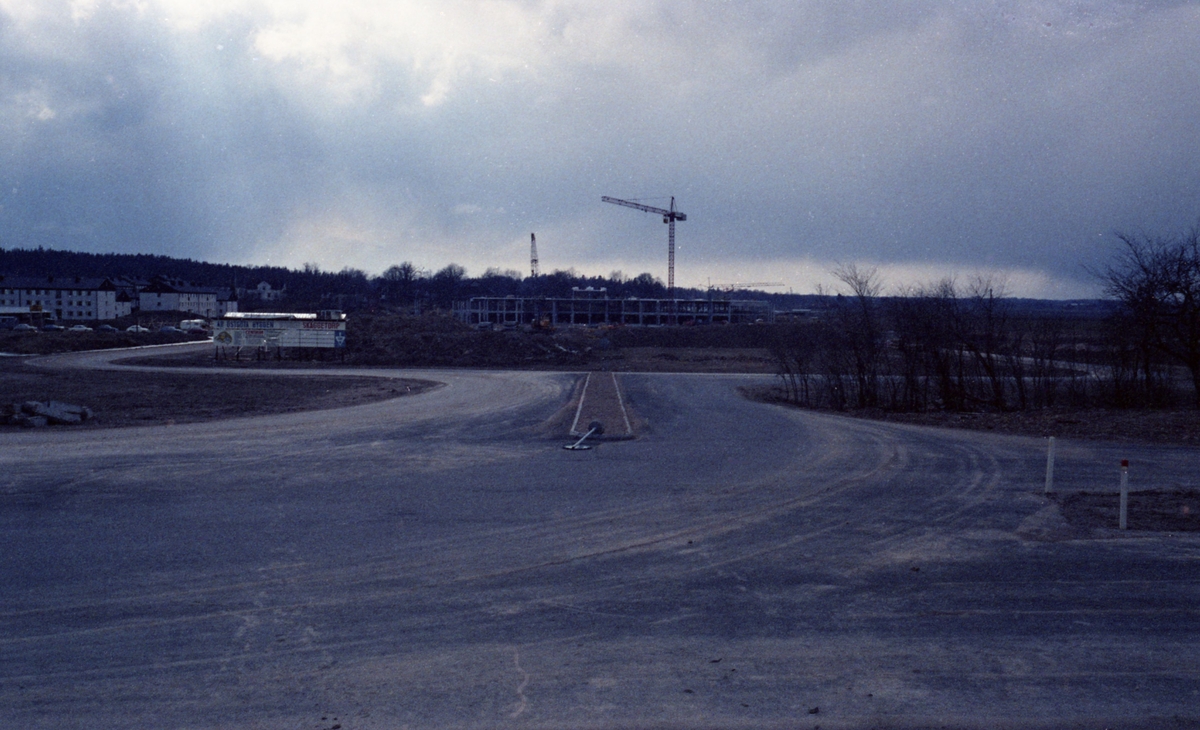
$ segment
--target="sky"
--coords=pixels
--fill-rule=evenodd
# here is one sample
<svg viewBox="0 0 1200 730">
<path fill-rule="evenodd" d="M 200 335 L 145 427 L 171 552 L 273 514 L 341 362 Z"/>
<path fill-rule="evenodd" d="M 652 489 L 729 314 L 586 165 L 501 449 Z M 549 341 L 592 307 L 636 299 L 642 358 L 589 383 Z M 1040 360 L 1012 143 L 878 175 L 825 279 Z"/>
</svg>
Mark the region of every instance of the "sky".
<svg viewBox="0 0 1200 730">
<path fill-rule="evenodd" d="M 530 233 L 536 233 L 541 270 L 667 277 L 667 228 L 656 215 L 600 202 L 605 195 L 666 208 L 672 196 L 688 220 L 677 224 L 676 284 L 700 287 L 759 283 L 798 293 L 837 289 L 832 270 L 849 265 L 875 271 L 888 293 L 951 278 L 988 278 L 1012 295 L 1052 298 L 1094 297 L 1101 289 L 1093 272 L 1117 253 L 1116 231 L 1154 237 L 1177 235 L 1200 223 L 1200 2 L 859 0 L 701 0 L 0 0 L 0 246 L 169 255 L 225 263 L 359 268 L 373 275 L 405 260 L 432 272 L 454 262 L 476 276 L 491 268 L 529 273 Z"/>
</svg>

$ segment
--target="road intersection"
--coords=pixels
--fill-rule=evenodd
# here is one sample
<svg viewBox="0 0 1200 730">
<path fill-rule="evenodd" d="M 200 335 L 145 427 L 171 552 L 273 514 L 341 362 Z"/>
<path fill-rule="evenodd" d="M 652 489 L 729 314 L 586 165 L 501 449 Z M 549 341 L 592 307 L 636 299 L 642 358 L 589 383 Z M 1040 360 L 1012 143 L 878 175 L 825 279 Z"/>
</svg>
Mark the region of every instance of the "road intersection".
<svg viewBox="0 0 1200 730">
<path fill-rule="evenodd" d="M 240 728 L 555 727 L 640 728 L 1195 727 L 1200 721 L 1200 537 L 1077 530 L 1041 492 L 1045 447 L 1041 440 L 866 422 L 753 403 L 736 392 L 763 376 L 622 374 L 623 396 L 640 423 L 638 438 L 567 452 L 561 424 L 580 376 L 568 373 L 396 371 L 445 384 L 424 394 L 352 408 L 180 426 L 0 435 L 0 707 L 9 726 L 71 728 Z M 1141 486 L 1196 487 L 1200 449 L 1058 442 L 1056 488 L 1065 491 L 1116 487 L 1116 462 L 1133 458 Z"/>
</svg>

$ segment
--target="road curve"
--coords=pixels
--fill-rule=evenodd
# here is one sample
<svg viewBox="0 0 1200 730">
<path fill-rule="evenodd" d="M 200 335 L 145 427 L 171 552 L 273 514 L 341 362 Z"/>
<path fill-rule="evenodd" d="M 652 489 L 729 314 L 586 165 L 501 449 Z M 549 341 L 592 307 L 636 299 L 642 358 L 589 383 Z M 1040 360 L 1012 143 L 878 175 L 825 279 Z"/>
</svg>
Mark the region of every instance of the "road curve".
<svg viewBox="0 0 1200 730">
<path fill-rule="evenodd" d="M 1200 540 L 1188 535 L 1074 532 L 1040 493 L 1045 447 L 1039 440 L 871 423 L 746 402 L 736 391 L 759 376 L 622 375 L 623 392 L 643 423 L 639 439 L 568 452 L 542 425 L 566 405 L 576 376 L 554 372 L 376 371 L 446 384 L 421 395 L 351 408 L 179 426 L 0 435 L 0 706 L 11 726 L 111 728 L 682 727 L 1096 727 L 1194 727 L 1200 720 L 1200 661 L 1191 650 L 1200 638 Z M 1135 486 L 1195 486 L 1196 449 L 1059 443 L 1056 483 L 1061 490 L 1114 487 L 1118 458 L 1133 459 Z M 60 359 L 58 365 L 109 367 L 91 355 Z"/>
</svg>

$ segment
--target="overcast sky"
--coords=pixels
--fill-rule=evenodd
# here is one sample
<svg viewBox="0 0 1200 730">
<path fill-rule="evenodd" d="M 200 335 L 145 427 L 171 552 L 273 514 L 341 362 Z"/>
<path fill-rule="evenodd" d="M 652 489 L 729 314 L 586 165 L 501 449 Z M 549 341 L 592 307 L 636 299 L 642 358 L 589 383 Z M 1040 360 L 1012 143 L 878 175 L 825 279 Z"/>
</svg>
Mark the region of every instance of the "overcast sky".
<svg viewBox="0 0 1200 730">
<path fill-rule="evenodd" d="M 889 290 L 946 277 L 992 276 L 1018 295 L 1057 298 L 1092 295 L 1098 288 L 1086 271 L 1115 252 L 1114 230 L 1171 236 L 1200 222 L 1200 2 L 847 0 L 626 2 L 609 0 L 0 0 L 0 246 L 163 254 L 219 262 L 363 269 L 373 274 L 404 260 L 433 271 L 454 261 L 476 276 L 489 267 L 529 272 L 529 234 L 536 231 L 542 270 L 666 275 L 667 227 L 654 215 L 600 202 L 602 194 L 666 207 L 672 194 L 688 219 L 677 226 L 677 284 L 691 286 L 777 281 L 797 292 L 812 291 L 838 263 L 877 267 Z"/>
</svg>

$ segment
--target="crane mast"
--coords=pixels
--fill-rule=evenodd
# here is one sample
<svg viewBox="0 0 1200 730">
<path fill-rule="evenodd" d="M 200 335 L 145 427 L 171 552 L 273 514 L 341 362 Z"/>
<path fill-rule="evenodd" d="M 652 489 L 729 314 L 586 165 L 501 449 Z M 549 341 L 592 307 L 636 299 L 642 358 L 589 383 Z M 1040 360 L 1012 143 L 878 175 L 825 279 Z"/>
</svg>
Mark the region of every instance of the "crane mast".
<svg viewBox="0 0 1200 730">
<path fill-rule="evenodd" d="M 677 211 L 675 205 L 675 198 L 671 196 L 669 210 L 646 205 L 632 201 L 613 198 L 609 196 L 602 196 L 602 202 L 624 206 L 647 212 L 662 215 L 664 224 L 668 224 L 668 297 L 672 324 L 675 324 L 675 299 L 674 276 L 675 248 L 675 221 L 687 221 L 687 215 Z"/>
</svg>

